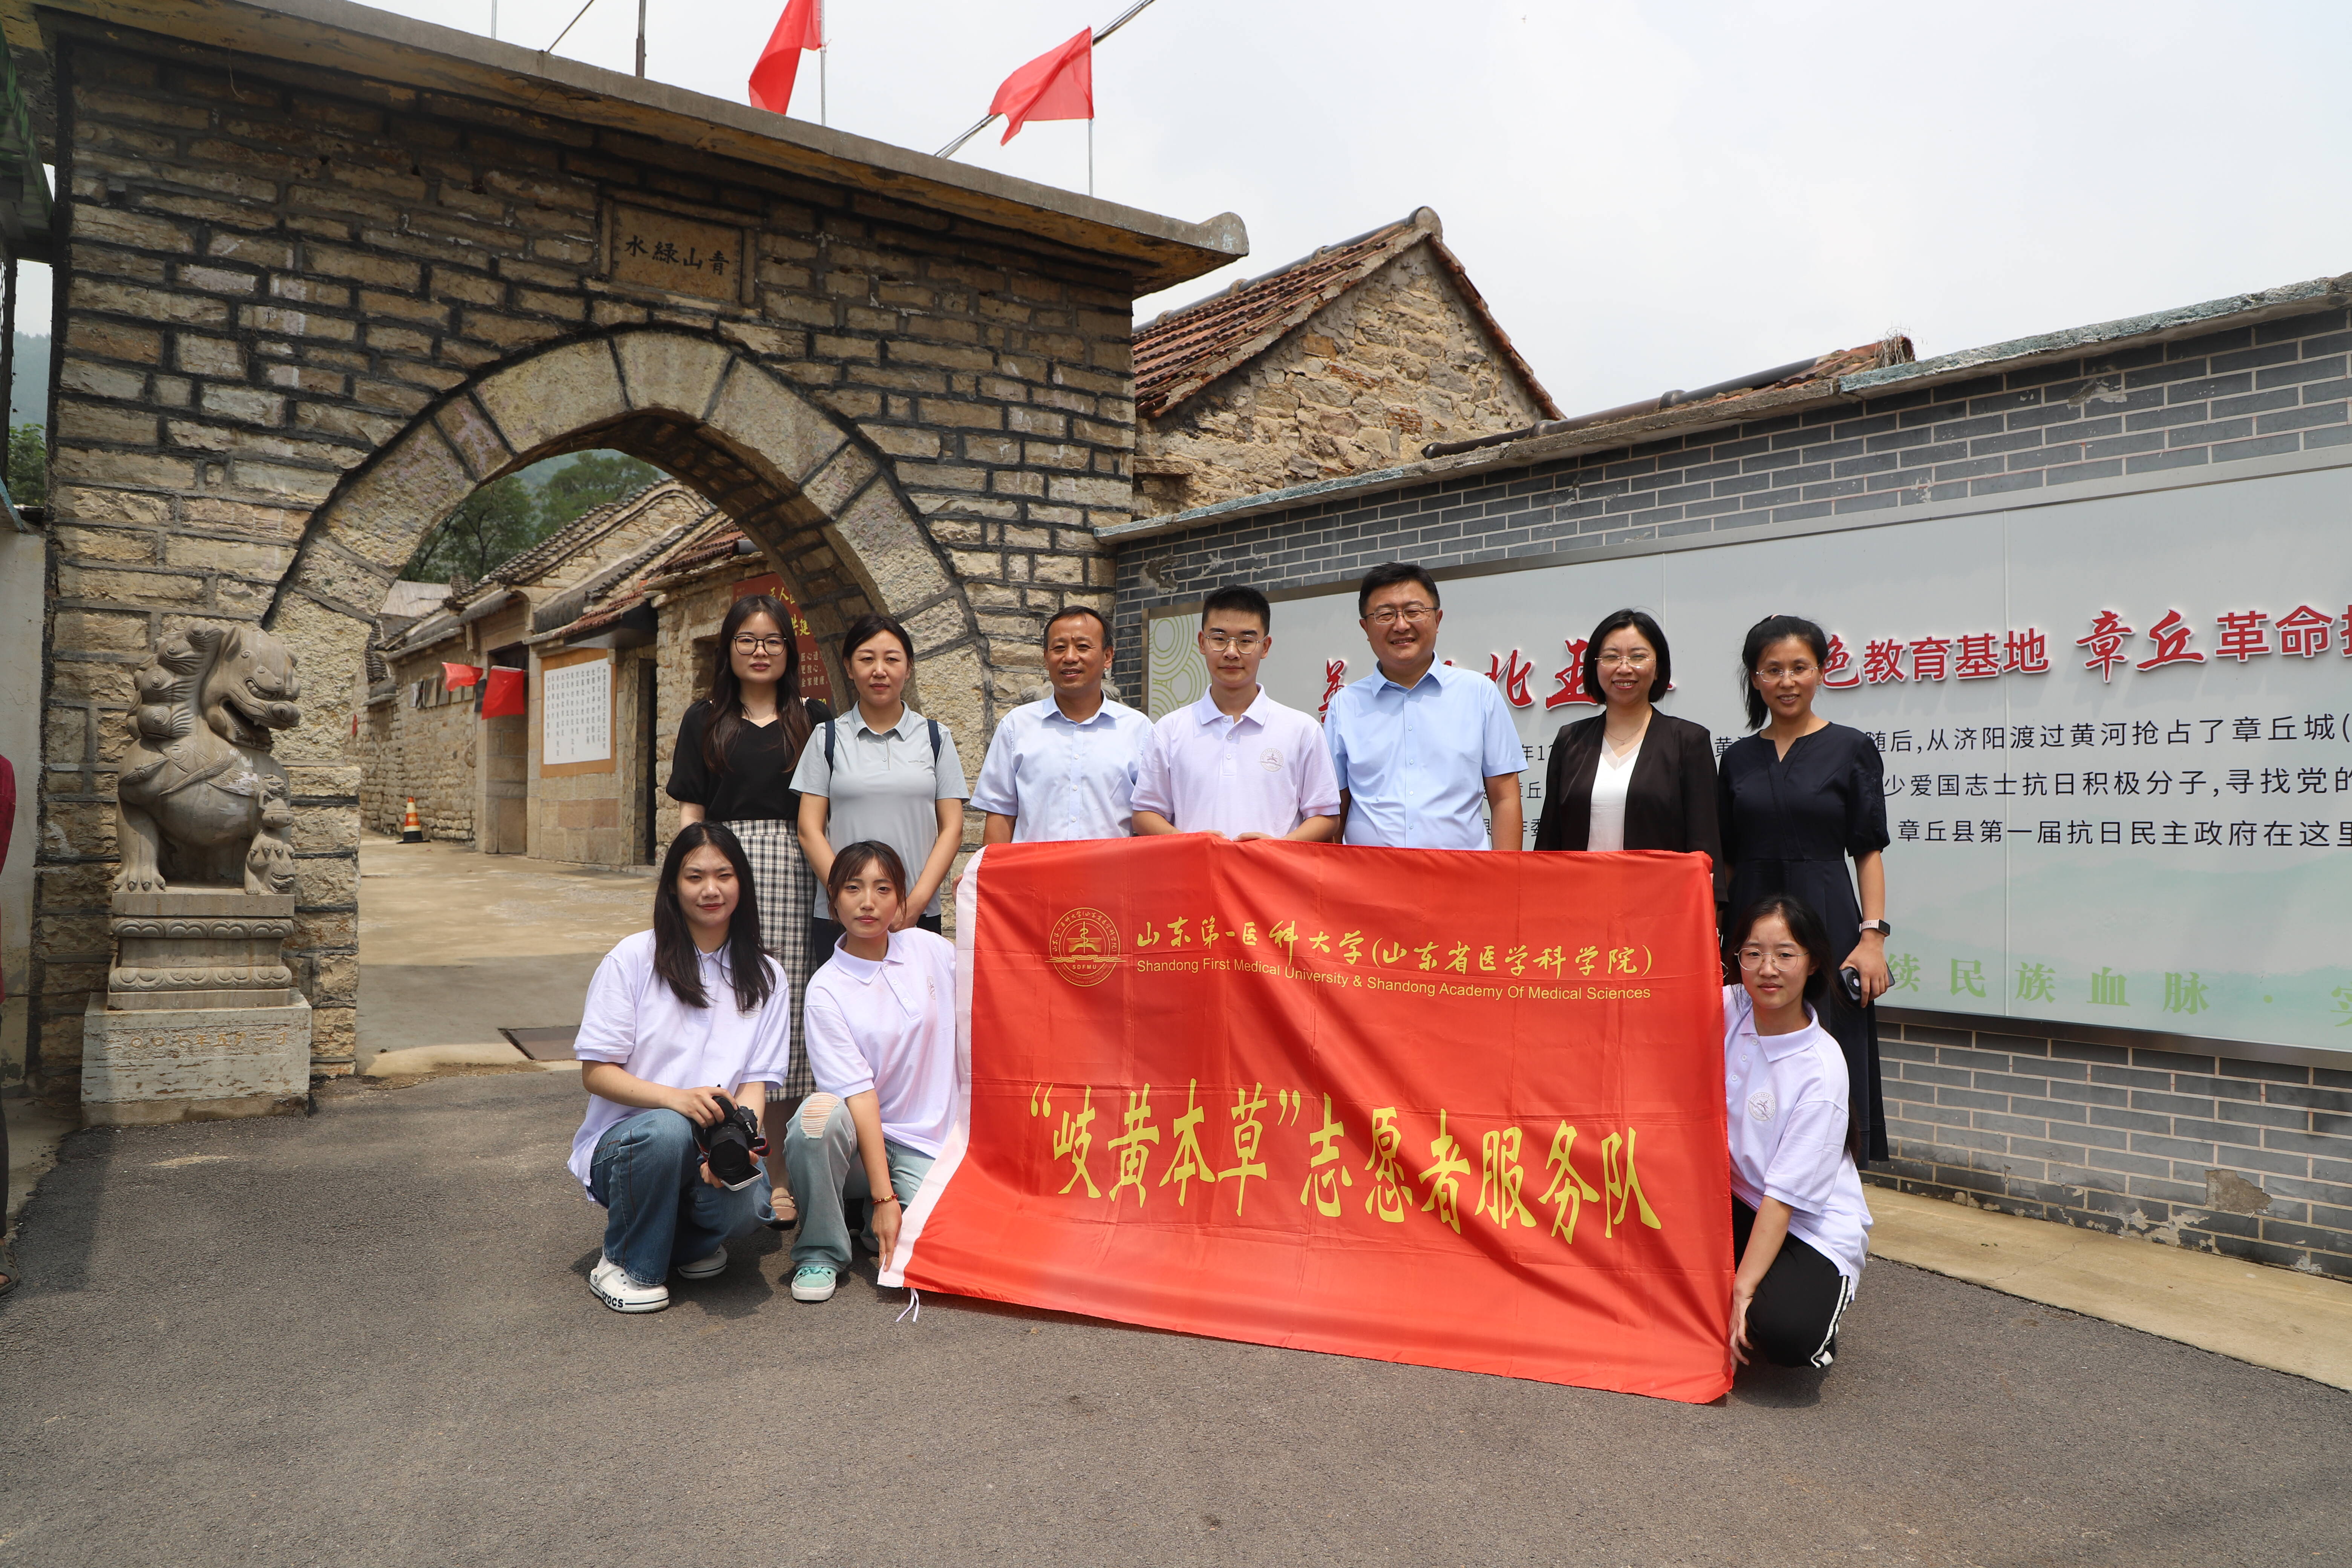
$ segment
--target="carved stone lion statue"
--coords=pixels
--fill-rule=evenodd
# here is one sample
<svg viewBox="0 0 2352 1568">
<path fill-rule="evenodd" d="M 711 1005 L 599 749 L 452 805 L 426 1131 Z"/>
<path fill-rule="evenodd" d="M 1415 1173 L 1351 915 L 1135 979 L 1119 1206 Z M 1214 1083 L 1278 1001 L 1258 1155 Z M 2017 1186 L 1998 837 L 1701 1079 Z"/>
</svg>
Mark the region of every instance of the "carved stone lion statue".
<svg viewBox="0 0 2352 1568">
<path fill-rule="evenodd" d="M 114 889 L 131 893 L 163 892 L 168 883 L 243 886 L 247 894 L 291 892 L 294 879 L 289 774 L 271 753 L 272 731 L 298 725 L 296 656 L 273 636 L 255 626 L 197 623 L 166 635 L 135 679 L 139 705 L 129 719 L 133 737 L 119 782 L 121 871 Z"/>
</svg>

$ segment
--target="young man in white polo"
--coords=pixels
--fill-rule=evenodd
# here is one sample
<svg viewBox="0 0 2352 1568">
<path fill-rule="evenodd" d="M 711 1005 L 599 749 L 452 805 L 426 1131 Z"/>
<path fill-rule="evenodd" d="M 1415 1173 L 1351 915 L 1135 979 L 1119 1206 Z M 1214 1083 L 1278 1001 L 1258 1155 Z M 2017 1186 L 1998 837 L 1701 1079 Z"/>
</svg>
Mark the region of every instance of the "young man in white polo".
<svg viewBox="0 0 2352 1568">
<path fill-rule="evenodd" d="M 1134 796 L 1134 829 L 1139 835 L 1204 831 L 1236 839 L 1283 837 L 1313 843 L 1336 837 L 1340 826 L 1339 787 L 1321 727 L 1311 716 L 1274 701 L 1258 684 L 1259 668 L 1270 650 L 1270 605 L 1262 592 L 1235 584 L 1211 594 L 1203 603 L 1198 641 L 1210 670 L 1210 689 L 1201 699 L 1160 719 L 1144 749 Z"/>
</svg>

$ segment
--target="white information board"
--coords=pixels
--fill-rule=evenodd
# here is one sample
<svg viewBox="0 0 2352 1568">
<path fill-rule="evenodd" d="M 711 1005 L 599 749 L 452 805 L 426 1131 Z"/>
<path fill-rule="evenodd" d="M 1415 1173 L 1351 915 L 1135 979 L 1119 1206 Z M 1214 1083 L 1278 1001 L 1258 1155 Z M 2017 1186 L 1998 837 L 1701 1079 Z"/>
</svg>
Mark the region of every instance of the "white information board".
<svg viewBox="0 0 2352 1568">
<path fill-rule="evenodd" d="M 1676 688 L 1663 707 L 1709 727 L 1720 748 L 1745 733 L 1738 654 L 1746 628 L 1767 613 L 1808 615 L 1838 639 L 1818 711 L 1874 735 L 1885 760 L 1893 1005 L 2352 1050 L 2352 468 L 2336 468 L 1876 527 L 1465 577 L 1444 583 L 1440 657 L 1500 679 L 1528 752 L 1526 816 L 1531 838 L 1551 739 L 1561 725 L 1591 713 L 1571 674 L 1596 621 L 1621 605 L 1650 609 L 1669 636 Z M 1277 603 L 1265 685 L 1278 700 L 1310 711 L 1374 665 L 1349 589 Z M 1155 641 L 1153 697 L 1183 685 Z"/>
<path fill-rule="evenodd" d="M 600 658 L 546 669 L 542 677 L 542 716 L 541 763 L 543 766 L 606 761 L 612 758 L 612 665 L 609 659 Z"/>
</svg>

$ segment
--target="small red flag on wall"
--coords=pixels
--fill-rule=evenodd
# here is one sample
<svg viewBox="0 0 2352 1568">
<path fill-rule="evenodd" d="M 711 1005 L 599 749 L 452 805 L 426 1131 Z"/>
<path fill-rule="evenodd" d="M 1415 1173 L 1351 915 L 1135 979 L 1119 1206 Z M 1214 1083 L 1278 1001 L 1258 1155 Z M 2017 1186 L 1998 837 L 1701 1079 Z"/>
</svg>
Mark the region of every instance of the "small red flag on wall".
<svg viewBox="0 0 2352 1568">
<path fill-rule="evenodd" d="M 481 671 L 478 668 L 459 663 L 443 662 L 444 684 L 446 689 L 457 689 L 473 687 L 479 679 Z"/>
<path fill-rule="evenodd" d="M 790 0 L 749 79 L 749 97 L 754 106 L 780 114 L 788 113 L 802 52 L 823 48 L 821 8 L 823 0 Z"/>
<path fill-rule="evenodd" d="M 527 671 L 517 668 L 494 668 L 488 671 L 486 689 L 480 712 L 483 717 L 522 716 L 527 712 Z"/>
<path fill-rule="evenodd" d="M 1005 115 L 1008 124 L 1001 142 L 1008 142 L 1027 121 L 1094 119 L 1091 76 L 1092 28 L 1088 28 L 1016 70 L 1000 86 L 990 106 L 990 113 Z"/>
</svg>

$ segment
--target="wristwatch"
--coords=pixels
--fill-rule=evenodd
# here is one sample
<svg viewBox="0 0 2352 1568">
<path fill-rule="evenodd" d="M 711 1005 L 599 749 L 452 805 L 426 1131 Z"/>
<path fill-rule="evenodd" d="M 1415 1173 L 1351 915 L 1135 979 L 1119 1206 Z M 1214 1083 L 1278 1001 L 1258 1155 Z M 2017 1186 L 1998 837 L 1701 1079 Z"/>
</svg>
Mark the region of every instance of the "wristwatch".
<svg viewBox="0 0 2352 1568">
<path fill-rule="evenodd" d="M 1886 921 L 1880 919 L 1864 921 L 1860 923 L 1859 931 L 1864 933 L 1874 931 L 1884 937 L 1891 936 L 1892 927 Z"/>
</svg>

